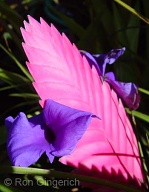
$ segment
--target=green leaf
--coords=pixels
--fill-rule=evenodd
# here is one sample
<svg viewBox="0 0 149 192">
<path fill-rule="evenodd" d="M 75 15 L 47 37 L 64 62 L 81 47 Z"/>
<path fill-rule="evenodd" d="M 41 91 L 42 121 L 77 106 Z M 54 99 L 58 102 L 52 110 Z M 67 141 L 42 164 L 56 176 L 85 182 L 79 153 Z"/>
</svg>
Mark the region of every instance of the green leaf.
<svg viewBox="0 0 149 192">
<path fill-rule="evenodd" d="M 3 37 L 6 43 L 8 40 L 8 38 L 11 38 L 18 47 L 22 54 L 24 54 L 21 43 L 20 35 L 17 34 L 13 29 L 8 26 L 7 21 L 3 18 L 1 18 L 1 25 L 3 26 L 4 30 L 5 31 L 6 31 L 3 35 Z"/>
<path fill-rule="evenodd" d="M 5 91 L 9 89 L 15 88 L 17 86 L 15 85 L 9 85 L 11 86 L 7 86 L 0 88 L 0 91 Z"/>
<path fill-rule="evenodd" d="M 125 13 L 125 19 L 121 16 L 123 16 L 122 11 L 122 10 L 117 8 L 117 7 L 113 2 L 113 15 L 115 30 L 111 37 L 114 38 L 115 38 L 119 45 L 119 41 L 120 43 L 120 47 L 121 45 L 126 46 L 128 45 L 128 41 L 127 36 L 125 31 L 127 30 L 125 26 L 126 26 L 126 20 L 127 18 Z"/>
<path fill-rule="evenodd" d="M 7 167 L 9 166 L 0 166 L 0 172 L 3 173 L 21 174 L 42 175 L 49 176 L 59 178 L 68 179 L 78 179 L 80 181 L 84 181 L 90 183 L 102 185 L 112 187 L 114 188 L 123 190 L 127 192 L 138 192 L 139 190 L 135 188 L 118 183 L 110 182 L 112 181 L 96 178 L 87 176 L 79 175 L 77 174 L 64 172 L 52 170 L 43 169 L 35 168 L 29 168 L 13 166 Z"/>
<path fill-rule="evenodd" d="M 19 35 L 20 33 L 20 26 L 22 25 L 23 21 L 22 17 L 15 11 L 9 7 L 6 3 L 1 1 L 0 4 L 0 13 L 2 14 L 1 17 L 4 16 L 4 19 L 5 17 L 15 29 Z"/>
<path fill-rule="evenodd" d="M 149 26 L 147 25 L 146 25 L 144 30 L 145 34 L 145 40 L 146 44 L 145 42 L 146 46 L 145 47 L 146 51 L 146 55 L 145 55 L 148 60 L 149 60 L 149 53 L 148 55 L 149 51 L 149 29 L 148 31 L 149 27 L 148 29 Z M 143 6 L 143 11 L 144 11 L 146 16 L 149 17 L 149 1 L 144 0 L 144 1 L 141 2 Z M 147 61 L 147 65 L 148 67 L 148 63 Z"/>
<path fill-rule="evenodd" d="M 85 30 L 82 28 L 84 27 L 82 27 L 71 18 L 70 18 L 67 16 L 59 12 L 54 9 L 53 10 L 50 6 L 48 7 L 50 11 L 54 13 L 62 19 L 65 23 L 71 30 L 72 32 L 80 38 L 81 38 L 81 37 L 83 34 Z"/>
<path fill-rule="evenodd" d="M 142 20 L 148 24 L 149 24 L 149 19 L 147 18 L 146 18 L 139 13 L 133 8 L 128 5 L 122 1 L 120 0 L 113 0 L 122 6 L 133 14 L 135 15 Z"/>
<path fill-rule="evenodd" d="M 128 43 L 129 50 L 130 49 L 133 53 L 137 53 L 139 40 L 140 23 L 140 20 L 132 14 L 130 14 L 129 22 L 128 23 L 126 32 L 129 45 Z M 138 0 L 135 5 L 135 8 L 139 9 L 138 8 L 140 7 L 139 2 Z"/>
<path fill-rule="evenodd" d="M 139 91 L 145 94 L 149 95 L 149 91 L 142 88 L 139 88 Z"/>
<path fill-rule="evenodd" d="M 15 56 L 11 53 L 1 44 L 0 45 L 0 46 L 8 55 L 13 61 L 14 59 L 14 61 L 21 70 L 26 76 L 26 78 L 27 76 L 29 80 L 32 81 L 33 81 L 33 79 L 27 69 L 28 68 L 26 68 L 17 60 Z"/>
<path fill-rule="evenodd" d="M 3 192 L 23 192 L 23 191 L 9 185 L 8 186 L 0 182 L 0 191 Z M 4 182 L 7 182 L 7 180 L 9 184 L 12 180 L 10 178 L 6 178 L 5 180 L 4 178 Z"/>
<path fill-rule="evenodd" d="M 40 97 L 36 94 L 29 93 L 25 93 L 21 92 L 23 93 L 14 93 L 10 94 L 10 96 L 17 97 L 31 98 L 35 99 L 34 98 L 40 99 L 38 98 Z"/>
<path fill-rule="evenodd" d="M 18 87 L 23 85 L 26 84 L 28 85 L 31 84 L 30 80 L 25 77 L 22 76 L 16 73 L 7 71 L 1 68 L 0 69 L 0 78 L 5 82 L 13 86 Z"/>
<path fill-rule="evenodd" d="M 111 11 L 107 5 L 107 2 L 104 0 L 94 0 L 92 1 L 93 5 L 92 14 L 93 16 L 92 15 L 92 20 L 96 19 L 93 17 L 95 17 L 99 18 L 96 20 L 101 21 L 102 24 L 106 32 L 107 36 L 113 32 L 114 31 L 114 27 L 113 16 L 111 12 Z M 96 29 L 96 25 L 94 29 L 95 31 Z"/>
<path fill-rule="evenodd" d="M 109 48 L 111 43 L 111 39 L 110 35 L 113 31 L 114 28 L 112 15 L 105 1 L 99 1 L 95 0 L 97 1 L 92 1 L 93 4 L 90 8 L 91 16 L 91 21 L 81 38 L 78 44 L 78 47 L 81 49 L 86 50 L 92 53 L 101 53 Z"/>
<path fill-rule="evenodd" d="M 147 115 L 137 111 L 130 111 L 127 107 L 126 109 L 127 113 L 132 115 L 140 119 L 149 123 L 149 115 Z"/>
</svg>

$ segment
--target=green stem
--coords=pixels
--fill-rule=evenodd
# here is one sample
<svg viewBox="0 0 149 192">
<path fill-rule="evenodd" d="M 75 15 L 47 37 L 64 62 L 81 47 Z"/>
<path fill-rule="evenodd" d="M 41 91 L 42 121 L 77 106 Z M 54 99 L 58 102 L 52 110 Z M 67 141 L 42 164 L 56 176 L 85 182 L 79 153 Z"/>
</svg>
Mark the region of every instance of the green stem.
<svg viewBox="0 0 149 192">
<path fill-rule="evenodd" d="M 141 19 L 148 24 L 149 24 L 149 19 L 147 18 L 146 18 L 139 13 L 134 9 L 122 1 L 120 0 L 113 0 L 129 11 L 133 14 L 140 18 Z"/>
<path fill-rule="evenodd" d="M 72 173 L 68 173 L 59 171 L 43 169 L 35 168 L 18 167 L 16 166 L 0 166 L 0 173 L 6 173 L 17 174 L 40 175 L 50 175 L 52 177 L 62 178 L 69 179 L 67 178 L 72 179 L 77 178 L 78 180 L 83 181 L 89 183 L 90 183 L 107 186 L 123 190 L 123 191 L 132 192 L 140 192 L 141 190 L 128 186 L 121 184 L 112 182 L 107 180 L 94 178 L 92 177 L 80 175 Z"/>
<path fill-rule="evenodd" d="M 10 57 L 11 59 L 15 61 L 15 62 L 21 70 L 26 76 L 27 78 L 28 76 L 28 78 L 32 83 L 33 80 L 27 69 L 15 58 L 13 54 L 12 54 L 1 44 L 0 43 L 0 48 L 4 50 Z"/>
<path fill-rule="evenodd" d="M 139 91 L 145 94 L 149 95 L 149 91 L 142 88 L 139 88 Z"/>
<path fill-rule="evenodd" d="M 148 187 L 148 180 L 149 182 L 148 173 L 148 169 L 146 165 L 145 159 L 143 151 L 140 140 L 139 134 L 136 123 L 135 118 L 133 114 L 133 111 L 131 111 L 132 120 L 133 120 L 134 129 L 138 145 L 138 148 L 140 153 L 141 161 L 143 169 L 142 173 L 144 177 L 144 185 Z"/>
</svg>

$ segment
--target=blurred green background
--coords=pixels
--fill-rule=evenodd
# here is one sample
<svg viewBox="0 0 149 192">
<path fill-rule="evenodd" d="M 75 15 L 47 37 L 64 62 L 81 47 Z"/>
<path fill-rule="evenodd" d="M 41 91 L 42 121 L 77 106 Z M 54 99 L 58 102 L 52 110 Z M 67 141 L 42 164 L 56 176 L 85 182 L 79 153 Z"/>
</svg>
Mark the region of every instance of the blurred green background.
<svg viewBox="0 0 149 192">
<path fill-rule="evenodd" d="M 94 53 L 106 53 L 112 49 L 126 47 L 126 50 L 123 56 L 118 59 L 111 69 L 115 72 L 118 80 L 125 82 L 134 82 L 140 87 L 141 103 L 137 111 L 132 112 L 135 118 L 138 135 L 138 142 L 140 142 L 142 147 L 142 154 L 144 157 L 144 165 L 147 171 L 149 167 L 149 90 L 149 24 L 141 19 L 113 0 L 27 0 L 22 1 L 16 0 L 0 0 L 0 102 L 0 165 L 11 165 L 10 161 L 7 155 L 6 146 L 6 141 L 7 137 L 4 123 L 4 119 L 9 115 L 13 116 L 17 115 L 20 110 L 31 116 L 41 110 L 38 101 L 39 99 L 32 85 L 32 79 L 26 67 L 25 63 L 27 59 L 22 48 L 22 37 L 20 31 L 20 27 L 23 27 L 23 20 L 27 20 L 27 15 L 30 15 L 39 21 L 41 16 L 48 24 L 53 23 L 60 32 L 64 32 L 72 42 L 76 44 L 78 48 Z M 149 19 L 149 0 L 124 0 L 124 2 L 133 8 L 139 13 Z M 45 157 L 42 157 L 39 164 L 43 168 L 55 168 L 65 171 L 70 170 L 70 168 L 62 166 L 57 162 L 53 165 L 48 164 Z M 36 187 L 32 188 L 2 188 L 2 183 L 0 186 L 1 187 L 0 191 L 32 191 L 37 190 Z M 44 187 L 43 186 L 42 191 L 72 191 L 75 189 L 56 189 Z M 132 118 L 131 113 L 128 109 L 126 109 L 130 116 Z M 0 176 L 0 179 L 6 177 L 6 176 Z M 85 189 L 79 189 L 82 191 Z"/>
</svg>

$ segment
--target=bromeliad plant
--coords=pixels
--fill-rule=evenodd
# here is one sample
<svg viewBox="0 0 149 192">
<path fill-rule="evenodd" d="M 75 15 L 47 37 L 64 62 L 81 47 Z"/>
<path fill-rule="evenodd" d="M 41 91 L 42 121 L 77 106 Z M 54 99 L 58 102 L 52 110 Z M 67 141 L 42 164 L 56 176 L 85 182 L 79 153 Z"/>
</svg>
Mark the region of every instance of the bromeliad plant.
<svg viewBox="0 0 149 192">
<path fill-rule="evenodd" d="M 64 164 L 74 167 L 76 173 L 93 176 L 99 178 L 108 178 L 115 182 L 120 182 L 140 187 L 144 180 L 138 147 L 135 135 L 129 119 L 126 114 L 122 101 L 132 109 L 136 109 L 139 105 L 140 100 L 137 86 L 132 83 L 117 82 L 113 73 L 105 73 L 106 65 L 114 63 L 117 58 L 122 55 L 125 49 L 117 49 L 113 50 L 107 54 L 93 55 L 84 51 L 79 51 L 74 44 L 71 44 L 67 37 L 63 34 L 61 35 L 53 25 L 49 26 L 42 18 L 38 24 L 38 22 L 29 16 L 29 23 L 24 21 L 25 29 L 20 28 L 24 39 L 23 47 L 28 58 L 27 66 L 34 80 L 33 85 L 41 99 L 40 104 L 44 110 L 40 114 L 31 118 L 27 118 L 25 114 L 21 112 L 16 118 L 10 117 L 6 118 L 5 123 L 7 128 L 8 138 L 7 147 L 9 156 L 14 166 L 29 166 L 36 162 L 41 156 L 45 152 L 52 164 L 54 157 L 60 157 L 59 161 Z M 90 186 L 99 190 L 103 189 L 103 186 Z M 112 189 L 104 188 L 104 190 L 112 191 Z"/>
</svg>

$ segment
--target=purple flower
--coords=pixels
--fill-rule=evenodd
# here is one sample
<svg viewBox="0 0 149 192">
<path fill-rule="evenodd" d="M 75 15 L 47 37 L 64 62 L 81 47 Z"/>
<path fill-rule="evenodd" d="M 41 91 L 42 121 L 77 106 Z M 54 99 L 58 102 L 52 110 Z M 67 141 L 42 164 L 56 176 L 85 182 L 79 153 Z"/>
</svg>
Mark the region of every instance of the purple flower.
<svg viewBox="0 0 149 192">
<path fill-rule="evenodd" d="M 52 100 L 48 99 L 45 104 L 43 111 L 38 115 L 28 119 L 25 114 L 21 112 L 15 119 L 11 117 L 6 118 L 5 123 L 7 128 L 8 138 L 7 144 L 8 154 L 11 160 L 13 165 L 18 166 L 29 166 L 37 161 L 45 151 L 51 163 L 56 155 L 58 157 L 70 154 L 74 149 L 77 143 L 81 138 L 86 130 L 90 122 L 92 117 L 97 117 L 90 112 L 86 112 L 71 108 L 58 103 Z"/>
<path fill-rule="evenodd" d="M 105 73 L 107 64 L 113 64 L 117 59 L 120 56 L 124 53 L 125 49 L 126 48 L 121 48 L 123 49 L 114 49 L 109 52 L 110 53 L 104 54 L 97 54 L 93 55 L 88 52 L 84 51 L 81 51 L 81 54 L 85 56 L 87 59 L 91 67 L 94 65 L 99 75 L 103 81 L 107 81 L 117 93 L 118 95 L 122 100 L 130 109 L 134 110 L 138 108 L 139 106 L 140 100 L 140 96 L 138 91 L 138 87 L 133 83 L 126 83 L 117 81 L 117 80 L 113 72 L 111 72 Z"/>
</svg>

